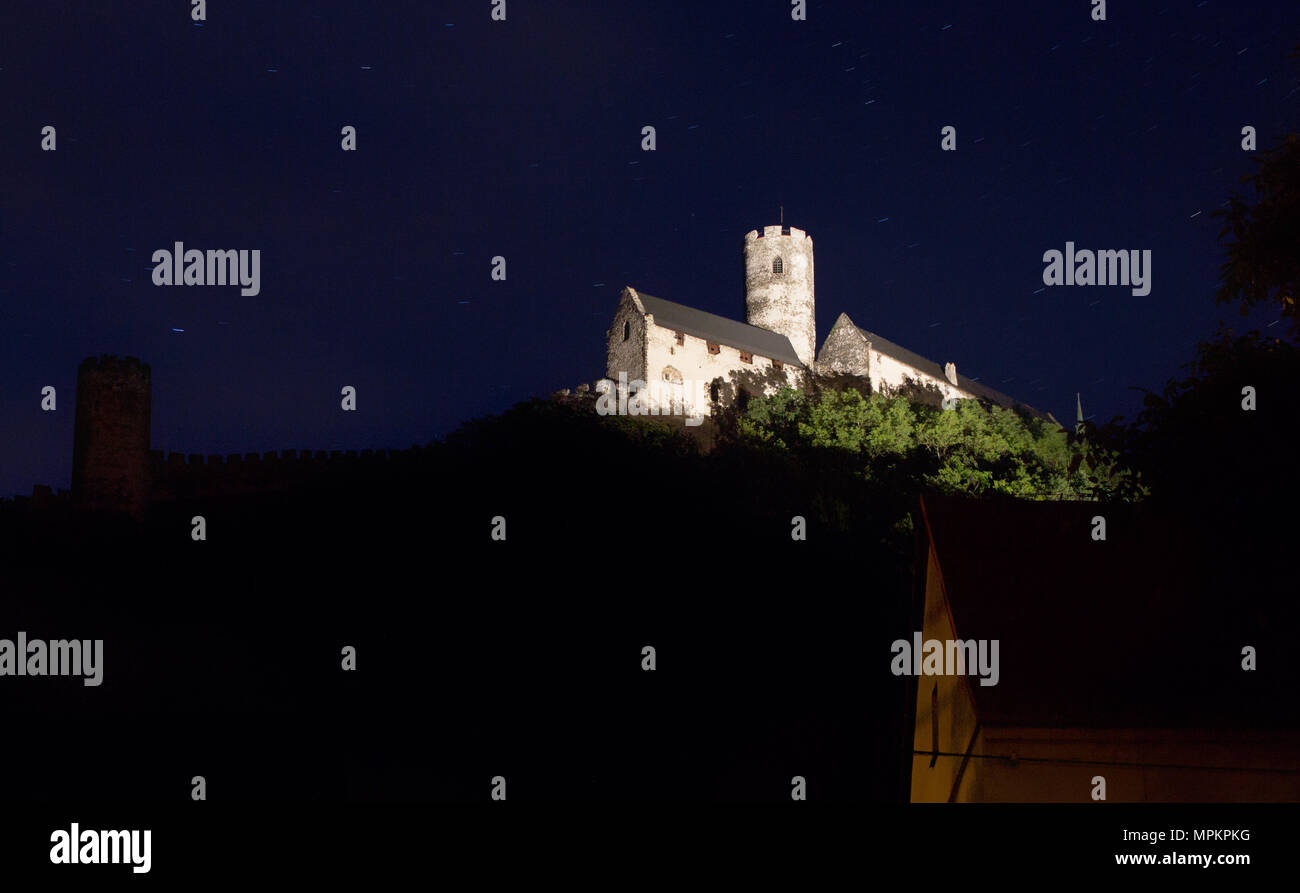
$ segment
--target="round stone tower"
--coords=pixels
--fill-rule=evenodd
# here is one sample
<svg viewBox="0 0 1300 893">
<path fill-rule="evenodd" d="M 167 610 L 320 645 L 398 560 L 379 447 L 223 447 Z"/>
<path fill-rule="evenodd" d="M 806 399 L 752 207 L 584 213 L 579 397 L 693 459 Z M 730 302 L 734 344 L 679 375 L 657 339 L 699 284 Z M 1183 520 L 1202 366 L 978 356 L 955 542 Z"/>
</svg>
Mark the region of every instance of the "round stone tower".
<svg viewBox="0 0 1300 893">
<path fill-rule="evenodd" d="M 127 513 L 138 519 L 143 517 L 150 493 L 149 468 L 151 381 L 150 367 L 133 357 L 106 356 L 85 358 L 78 370 L 74 427 L 72 492 L 74 503 L 90 511 Z"/>
<path fill-rule="evenodd" d="M 796 354 L 806 367 L 811 368 L 815 359 L 816 341 L 814 302 L 813 240 L 801 229 L 777 225 L 749 232 L 745 237 L 744 251 L 746 295 L 746 322 L 788 337 Z"/>
</svg>

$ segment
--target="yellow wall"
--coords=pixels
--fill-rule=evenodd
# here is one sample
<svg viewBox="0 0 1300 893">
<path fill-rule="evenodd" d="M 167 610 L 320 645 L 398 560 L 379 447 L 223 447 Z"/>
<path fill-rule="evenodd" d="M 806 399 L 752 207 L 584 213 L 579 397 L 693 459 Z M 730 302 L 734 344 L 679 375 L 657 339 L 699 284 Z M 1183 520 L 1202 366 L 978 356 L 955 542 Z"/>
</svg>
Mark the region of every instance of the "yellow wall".
<svg viewBox="0 0 1300 893">
<path fill-rule="evenodd" d="M 976 721 L 975 706 L 970 689 L 969 676 L 923 675 L 918 677 L 914 750 L 930 751 L 932 747 L 931 705 L 933 688 L 938 687 L 939 752 L 966 753 Z M 961 758 L 939 757 L 932 769 L 929 756 L 914 755 L 910 796 L 913 802 L 947 802 L 962 763 Z M 934 546 L 930 545 L 928 553 L 923 628 L 923 639 L 949 640 L 955 638 Z M 972 759 L 962 774 L 961 790 L 969 788 L 982 768 Z"/>
</svg>

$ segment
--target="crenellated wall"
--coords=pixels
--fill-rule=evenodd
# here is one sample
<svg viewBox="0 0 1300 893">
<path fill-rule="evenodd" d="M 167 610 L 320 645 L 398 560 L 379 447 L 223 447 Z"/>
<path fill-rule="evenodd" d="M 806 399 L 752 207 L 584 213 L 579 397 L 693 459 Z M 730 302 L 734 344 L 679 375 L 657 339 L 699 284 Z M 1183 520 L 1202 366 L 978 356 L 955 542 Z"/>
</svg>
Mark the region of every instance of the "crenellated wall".
<svg viewBox="0 0 1300 893">
<path fill-rule="evenodd" d="M 94 513 L 124 513 L 141 520 L 151 504 L 211 496 L 247 495 L 287 491 L 328 481 L 347 480 L 351 471 L 364 475 L 388 471 L 399 473 L 426 453 L 427 447 L 415 446 L 406 450 L 375 449 L 336 451 L 291 450 L 210 456 L 150 450 L 151 368 L 134 357 L 104 356 L 84 359 L 78 369 L 71 504 Z M 66 490 L 54 495 L 48 487 L 36 486 L 32 497 L 22 501 L 34 509 L 58 505 L 68 498 Z"/>
<path fill-rule="evenodd" d="M 149 467 L 151 483 L 150 502 L 166 502 L 197 497 L 243 495 L 288 491 L 319 482 L 326 477 L 344 477 L 350 472 L 366 473 L 399 466 L 405 461 L 418 458 L 424 448 L 414 447 L 408 450 L 369 449 L 341 451 L 286 450 L 255 453 L 204 456 L 200 454 L 165 453 L 156 450 L 149 453 Z"/>
</svg>

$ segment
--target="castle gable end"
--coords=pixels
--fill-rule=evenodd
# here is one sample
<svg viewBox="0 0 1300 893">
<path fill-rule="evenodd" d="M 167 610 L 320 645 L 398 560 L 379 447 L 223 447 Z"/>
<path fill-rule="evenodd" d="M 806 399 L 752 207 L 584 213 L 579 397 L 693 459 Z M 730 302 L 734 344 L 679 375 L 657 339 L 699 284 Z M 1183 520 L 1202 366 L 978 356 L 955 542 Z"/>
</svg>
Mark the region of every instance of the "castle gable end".
<svg viewBox="0 0 1300 893">
<path fill-rule="evenodd" d="M 867 340 L 845 313 L 841 313 L 825 340 L 816 361 L 817 371 L 822 374 L 841 373 L 863 376 L 869 375 L 869 348 Z"/>
</svg>

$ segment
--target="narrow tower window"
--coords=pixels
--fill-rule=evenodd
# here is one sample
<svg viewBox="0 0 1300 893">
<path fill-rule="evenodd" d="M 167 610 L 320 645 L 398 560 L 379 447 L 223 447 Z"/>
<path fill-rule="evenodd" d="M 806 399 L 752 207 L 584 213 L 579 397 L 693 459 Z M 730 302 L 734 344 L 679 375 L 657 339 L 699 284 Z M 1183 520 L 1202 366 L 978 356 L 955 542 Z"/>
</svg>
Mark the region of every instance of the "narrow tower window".
<svg viewBox="0 0 1300 893">
<path fill-rule="evenodd" d="M 783 274 L 783 263 L 782 258 L 778 256 L 773 260 L 772 271 L 775 274 Z"/>
<path fill-rule="evenodd" d="M 623 329 L 623 333 L 622 337 L 623 341 L 627 341 L 630 336 L 630 321 L 625 321 Z"/>
</svg>

